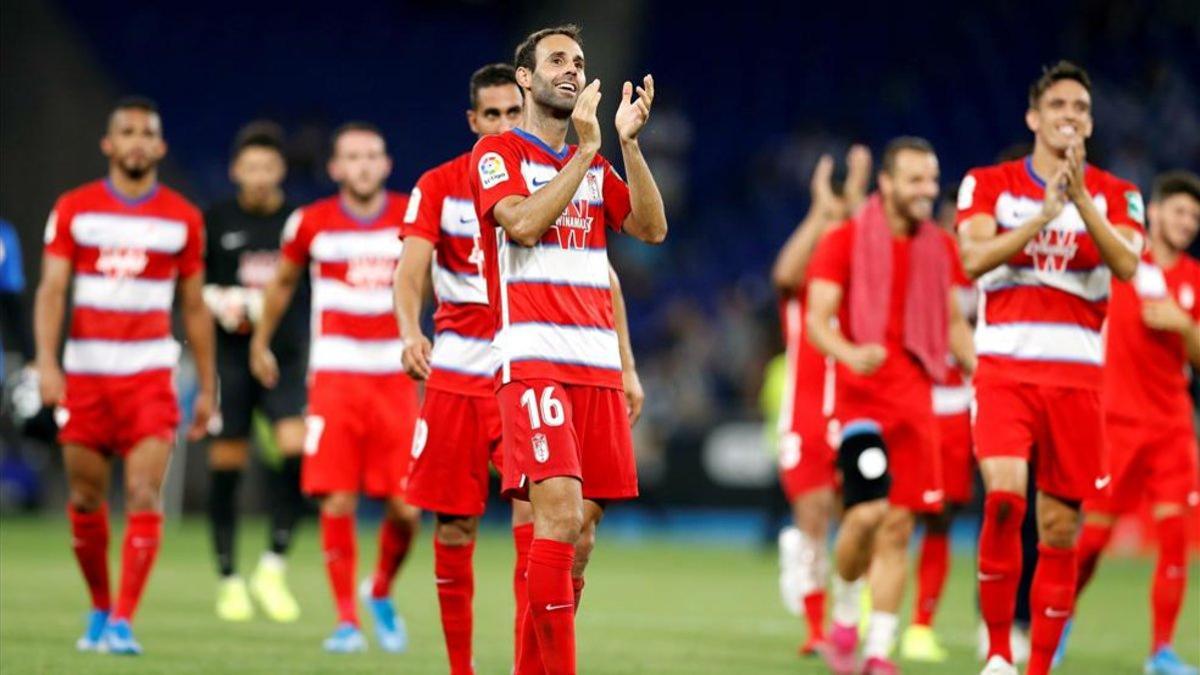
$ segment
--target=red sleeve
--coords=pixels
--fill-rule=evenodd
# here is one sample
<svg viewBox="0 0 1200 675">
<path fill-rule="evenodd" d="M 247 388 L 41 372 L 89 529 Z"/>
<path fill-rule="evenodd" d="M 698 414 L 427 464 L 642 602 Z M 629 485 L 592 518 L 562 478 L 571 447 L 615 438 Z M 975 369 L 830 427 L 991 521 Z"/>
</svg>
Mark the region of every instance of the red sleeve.
<svg viewBox="0 0 1200 675">
<path fill-rule="evenodd" d="M 1200 322 L 1200 298 L 1195 297 L 1197 293 L 1200 293 L 1200 264 L 1196 264 L 1196 260 L 1189 260 L 1187 262 L 1191 262 L 1192 273 L 1193 278 L 1191 286 L 1192 290 L 1192 303 L 1189 312 L 1195 321 Z"/>
<path fill-rule="evenodd" d="M 178 257 L 178 271 L 180 279 L 189 277 L 204 271 L 205 238 L 203 218 L 199 211 L 193 209 L 187 221 L 187 236 L 185 244 Z"/>
<path fill-rule="evenodd" d="M 74 214 L 73 210 L 64 198 L 60 198 L 56 203 L 48 218 L 44 233 L 44 250 L 46 254 L 72 259 L 75 251 L 75 243 L 71 231 L 71 222 Z"/>
<path fill-rule="evenodd" d="M 995 218 L 995 207 L 1000 191 L 1000 187 L 995 177 L 980 169 L 971 169 L 960 183 L 957 199 L 957 209 L 956 226 L 960 226 L 965 221 L 974 216 L 982 214 Z"/>
<path fill-rule="evenodd" d="M 966 274 L 963 267 L 956 240 L 952 236 L 947 233 L 944 238 L 946 244 L 950 262 L 950 266 L 951 286 L 962 288 L 971 288 L 973 283 Z"/>
<path fill-rule="evenodd" d="M 625 220 L 631 212 L 630 193 L 627 185 L 612 165 L 605 161 L 604 168 L 603 189 L 603 198 L 606 222 L 613 231 L 621 231 Z"/>
<path fill-rule="evenodd" d="M 400 236 L 404 238 L 414 236 L 428 240 L 436 245 L 439 241 L 442 211 L 444 196 L 442 186 L 433 172 L 426 172 L 420 178 L 410 194 Z"/>
<path fill-rule="evenodd" d="M 1106 183 L 1104 192 L 1107 205 L 1107 218 L 1112 225 L 1129 227 L 1140 232 L 1144 231 L 1145 217 L 1144 203 L 1140 192 L 1136 186 L 1124 180 L 1110 178 Z"/>
<path fill-rule="evenodd" d="M 313 236 L 312 227 L 304 217 L 304 209 L 297 209 L 289 217 L 284 227 L 281 237 L 281 255 L 290 261 L 302 267 L 306 266 L 309 260 L 309 252 Z"/>
<path fill-rule="evenodd" d="M 808 281 L 817 280 L 829 281 L 845 288 L 848 284 L 850 273 L 850 243 L 851 225 L 847 222 L 826 233 L 817 245 L 808 269 Z"/>
<path fill-rule="evenodd" d="M 476 144 L 471 157 L 471 180 L 477 213 L 482 223 L 485 218 L 491 220 L 490 215 L 496 203 L 506 197 L 513 195 L 527 197 L 530 193 L 521 171 L 520 157 L 508 143 L 500 136 L 485 136 Z"/>
</svg>

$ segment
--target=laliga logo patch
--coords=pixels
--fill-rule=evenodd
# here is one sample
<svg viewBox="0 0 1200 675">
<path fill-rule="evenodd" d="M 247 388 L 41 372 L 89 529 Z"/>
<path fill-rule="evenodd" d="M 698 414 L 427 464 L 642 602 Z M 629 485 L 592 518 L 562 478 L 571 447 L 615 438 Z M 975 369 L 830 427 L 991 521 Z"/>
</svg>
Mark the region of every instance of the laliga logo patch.
<svg viewBox="0 0 1200 675">
<path fill-rule="evenodd" d="M 1195 291 L 1191 284 L 1185 283 L 1180 285 L 1179 294 L 1179 302 L 1181 307 L 1187 311 L 1191 311 L 1195 304 Z"/>
<path fill-rule="evenodd" d="M 489 189 L 502 182 L 508 180 L 509 176 L 504 162 L 500 155 L 494 152 L 488 152 L 483 155 L 479 161 L 478 168 L 481 183 L 483 189 Z"/>
<path fill-rule="evenodd" d="M 428 434 L 428 427 L 426 422 L 423 418 L 419 418 L 415 426 L 413 441 L 411 452 L 413 458 L 416 459 L 420 457 L 427 442 Z"/>
<path fill-rule="evenodd" d="M 548 461 L 549 457 L 549 449 L 547 439 L 544 434 L 539 433 L 532 436 L 532 447 L 534 458 L 538 463 L 544 463 Z"/>
<path fill-rule="evenodd" d="M 554 226 L 560 246 L 565 249 L 585 250 L 588 236 L 592 227 L 594 217 L 590 216 L 590 204 L 586 201 L 572 201 L 556 221 Z"/>
<path fill-rule="evenodd" d="M 357 287 L 378 288 L 391 286 L 396 260 L 389 257 L 360 257 L 352 258 L 348 261 L 346 277 L 348 283 Z"/>
<path fill-rule="evenodd" d="M 129 247 L 103 247 L 96 264 L 97 271 L 109 277 L 124 278 L 139 276 L 145 269 L 148 261 L 145 249 Z"/>
</svg>

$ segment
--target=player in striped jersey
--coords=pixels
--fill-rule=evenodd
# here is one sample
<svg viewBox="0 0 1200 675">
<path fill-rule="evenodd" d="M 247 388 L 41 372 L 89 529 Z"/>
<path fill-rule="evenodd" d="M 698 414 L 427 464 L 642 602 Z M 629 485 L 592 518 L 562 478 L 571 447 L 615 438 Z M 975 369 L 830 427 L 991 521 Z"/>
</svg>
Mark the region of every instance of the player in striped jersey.
<svg viewBox="0 0 1200 675">
<path fill-rule="evenodd" d="M 606 248 L 606 227 L 654 244 L 665 240 L 667 225 L 661 197 L 636 139 L 648 120 L 654 92 L 652 79 L 647 75 L 635 101 L 633 84 L 625 82 L 615 122 L 629 181 L 628 186 L 599 153 L 601 133 L 595 110 L 600 98 L 599 80 L 585 86 L 584 57 L 576 26 L 561 26 L 532 33 L 516 50 L 517 79 L 525 94 L 525 116 L 519 129 L 479 140 L 471 156 L 471 189 L 481 231 L 489 301 L 498 330 L 493 343 L 500 361 L 497 382 L 502 429 L 504 492 L 533 503 L 535 521 L 527 574 L 529 609 L 524 620 L 516 673 L 576 673 L 574 611 L 604 502 L 636 497 L 637 483 L 614 313 Z M 569 120 L 579 136 L 579 146 L 565 144 Z"/>
<path fill-rule="evenodd" d="M 35 310 L 36 358 L 44 404 L 55 405 L 69 486 L 68 511 L 75 554 L 91 595 L 93 609 L 77 648 L 124 654 L 142 653 L 129 627 L 161 543 L 161 490 L 179 420 L 173 374 L 181 349 L 171 335 L 171 310 L 177 287 L 185 332 L 195 359 L 199 388 L 188 438 L 201 438 L 214 404 L 215 375 L 212 320 L 203 303 L 203 226 L 200 212 L 180 195 L 157 182 L 157 166 L 166 152 L 160 117 L 153 101 L 134 97 L 117 102 L 100 145 L 109 162 L 108 177 L 65 193 L 57 202 L 47 224 L 44 259 Z M 106 500 L 113 456 L 123 457 L 127 519 L 119 593 L 115 605 L 110 600 L 107 553 L 109 534 Z M 58 359 L 67 289 L 71 287 L 73 306 L 70 329 L 61 365 Z"/>
<path fill-rule="evenodd" d="M 1112 275 L 1128 281 L 1136 270 L 1142 243 L 1142 200 L 1135 186 L 1086 163 L 1084 143 L 1093 130 L 1090 78 L 1080 66 L 1060 61 L 1031 85 L 1026 122 L 1035 137 L 1033 153 L 1026 158 L 970 171 L 960 184 L 958 224 L 964 267 L 983 292 L 975 338 L 979 361 L 975 378 L 977 415 L 974 430 L 977 455 L 987 491 L 979 551 L 980 608 L 989 632 L 989 657 L 983 672 L 992 675 L 1014 673 L 1009 639 L 1021 566 L 1020 529 L 1024 511 L 1029 460 L 1033 459 L 1038 489 L 1039 559 L 1031 590 L 1032 620 L 1029 674 L 1046 674 L 1063 625 L 1073 610 L 1077 566 L 1075 540 L 1080 523 L 1079 502 L 1105 494 L 1111 484 L 1099 394 L 1104 356 L 1101 334 Z"/>
<path fill-rule="evenodd" d="M 303 491 L 320 499 L 322 547 L 340 621 L 333 635 L 324 642 L 325 650 L 336 652 L 362 651 L 367 648 L 359 627 L 354 592 L 356 553 L 354 516 L 359 492 L 385 500 L 385 516 L 380 529 L 379 554 L 375 575 L 364 583 L 359 593 L 373 614 L 381 648 L 394 652 L 404 651 L 408 642 L 403 622 L 389 599 L 391 584 L 405 558 L 419 521 L 419 511 L 405 502 L 408 463 L 417 413 L 416 385 L 402 371 L 400 334 L 392 314 L 392 278 L 402 247 L 399 236 L 408 196 L 387 191 L 383 185 L 392 168 L 383 136 L 374 125 L 354 121 L 334 132 L 329 174 L 339 185 L 339 194 L 297 210 L 285 225 L 277 274 L 264 292 L 263 314 L 251 340 L 251 368 L 268 389 L 276 385 L 280 370 L 269 344 L 299 281 L 303 266 L 310 265 L 313 321 L 309 368 L 309 393 L 302 475 Z"/>
</svg>

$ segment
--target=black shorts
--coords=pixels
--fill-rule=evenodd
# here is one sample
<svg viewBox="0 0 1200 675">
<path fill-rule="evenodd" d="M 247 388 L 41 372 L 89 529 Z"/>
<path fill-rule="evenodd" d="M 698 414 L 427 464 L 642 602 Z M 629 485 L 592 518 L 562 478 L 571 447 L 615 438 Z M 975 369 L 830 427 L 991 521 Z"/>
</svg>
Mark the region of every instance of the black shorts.
<svg viewBox="0 0 1200 675">
<path fill-rule="evenodd" d="M 248 438 L 251 434 L 253 412 L 257 408 L 273 423 L 283 419 L 302 416 L 306 405 L 306 392 L 307 355 L 304 349 L 276 352 L 279 369 L 279 381 L 274 389 L 266 389 L 253 376 L 249 367 L 249 340 L 240 336 L 220 335 L 217 340 L 217 365 L 219 400 L 221 423 L 212 435 L 217 438 L 230 439 Z"/>
</svg>

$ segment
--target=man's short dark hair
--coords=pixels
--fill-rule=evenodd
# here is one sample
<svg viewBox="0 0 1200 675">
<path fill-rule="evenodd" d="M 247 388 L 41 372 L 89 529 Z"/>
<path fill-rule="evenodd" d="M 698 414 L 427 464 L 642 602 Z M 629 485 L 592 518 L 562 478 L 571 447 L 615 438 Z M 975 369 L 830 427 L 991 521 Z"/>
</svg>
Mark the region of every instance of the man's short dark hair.
<svg viewBox="0 0 1200 675">
<path fill-rule="evenodd" d="M 1044 67 L 1041 75 L 1029 88 L 1029 108 L 1036 108 L 1041 97 L 1045 91 L 1058 82 L 1064 80 L 1074 80 L 1084 87 L 1090 94 L 1092 87 L 1090 77 L 1084 68 L 1070 61 L 1061 60 L 1051 66 Z"/>
<path fill-rule="evenodd" d="M 883 153 L 881 163 L 881 171 L 890 175 L 894 172 L 896 159 L 900 152 L 908 150 L 932 155 L 936 154 L 932 144 L 924 138 L 913 136 L 901 136 L 890 141 L 886 146 Z"/>
<path fill-rule="evenodd" d="M 253 147 L 269 149 L 278 153 L 282 156 L 284 154 L 283 143 L 284 134 L 282 128 L 278 123 L 268 120 L 255 120 L 242 127 L 235 137 L 231 154 L 236 159 L 244 149 Z"/>
<path fill-rule="evenodd" d="M 1151 194 L 1151 203 L 1159 203 L 1177 194 L 1185 194 L 1200 203 L 1200 177 L 1188 171 L 1178 170 L 1161 174 L 1155 179 Z"/>
<path fill-rule="evenodd" d="M 494 63 L 483 66 L 473 73 L 470 79 L 469 101 L 472 109 L 476 108 L 478 103 L 478 94 L 480 90 L 488 87 L 510 85 L 518 85 L 515 74 L 515 68 L 511 65 L 503 63 Z"/>
<path fill-rule="evenodd" d="M 514 68 L 525 68 L 533 72 L 536 66 L 536 58 L 535 54 L 537 45 L 544 38 L 555 35 L 563 35 L 573 40 L 582 47 L 581 29 L 576 24 L 565 24 L 557 26 L 541 29 L 530 34 L 517 46 L 514 57 Z"/>
<path fill-rule="evenodd" d="M 343 135 L 353 132 L 364 132 L 376 135 L 383 140 L 386 148 L 386 139 L 383 133 L 379 127 L 372 123 L 364 121 L 349 121 L 336 128 L 331 135 L 330 142 L 330 147 L 331 151 L 335 151 L 339 140 Z"/>
</svg>

